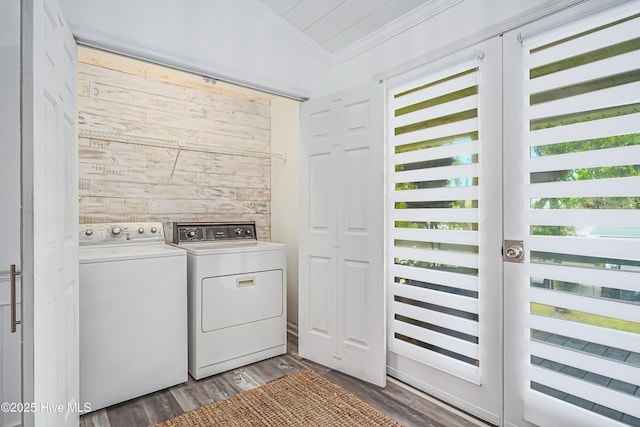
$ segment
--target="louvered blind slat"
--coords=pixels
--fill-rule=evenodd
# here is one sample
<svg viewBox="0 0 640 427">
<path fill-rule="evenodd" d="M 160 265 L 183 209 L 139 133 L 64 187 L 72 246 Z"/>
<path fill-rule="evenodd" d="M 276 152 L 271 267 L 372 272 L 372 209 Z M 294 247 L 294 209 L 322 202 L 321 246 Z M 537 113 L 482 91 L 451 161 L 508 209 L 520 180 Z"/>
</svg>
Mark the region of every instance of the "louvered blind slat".
<svg viewBox="0 0 640 427">
<path fill-rule="evenodd" d="M 547 252 L 571 254 L 589 257 L 598 257 L 612 259 L 621 259 L 634 258 L 634 251 L 638 249 L 638 243 L 633 239 L 619 239 L 603 237 L 595 238 L 583 238 L 575 236 L 530 236 L 528 243 L 529 250 L 533 252 L 540 251 Z M 640 268 L 640 261 L 638 265 Z"/>
<path fill-rule="evenodd" d="M 477 233 L 470 231 L 441 230 L 435 229 L 398 228 L 396 228 L 394 236 L 395 239 L 410 240 L 425 241 L 435 243 L 449 243 L 465 245 L 478 245 L 478 237 Z"/>
<path fill-rule="evenodd" d="M 579 141 L 596 138 L 609 137 L 619 135 L 631 135 L 640 132 L 640 121 L 636 120 L 630 120 L 625 116 L 605 118 L 595 121 L 590 121 L 539 130 L 532 132 L 527 135 L 527 142 L 529 146 L 542 146 L 560 143 L 570 141 Z"/>
<path fill-rule="evenodd" d="M 550 209 L 546 210 L 529 210 L 525 211 L 525 220 L 526 224 L 543 225 L 570 226 L 571 227 L 596 226 L 608 226 L 615 223 L 618 227 L 630 228 L 638 225 L 637 211 L 630 209 L 622 209 L 618 210 L 610 209 L 584 209 L 580 210 L 568 209 Z"/>
<path fill-rule="evenodd" d="M 432 209 L 400 209 L 392 211 L 389 215 L 391 220 L 412 223 L 418 223 L 427 218 L 431 221 L 440 222 L 444 222 L 449 221 L 455 223 L 472 223 L 477 220 L 477 210 L 469 208 L 469 209 L 462 208 L 458 209 L 444 209 L 434 208 Z"/>
<path fill-rule="evenodd" d="M 416 320 L 425 324 L 438 326 L 459 332 L 472 337 L 478 334 L 479 330 L 477 321 L 435 311 L 426 311 L 419 307 L 399 302 L 394 302 L 393 305 L 395 316 L 404 316 Z"/>
<path fill-rule="evenodd" d="M 583 152 L 564 154 L 534 158 L 530 160 L 530 165 L 529 170 L 532 172 L 538 172 L 562 170 L 592 168 L 608 166 L 624 166 L 629 164 L 629 159 L 640 157 L 640 145 L 634 146 L 604 149 L 598 150 L 598 156 L 594 156 L 592 152 Z"/>
<path fill-rule="evenodd" d="M 619 270 L 613 276 L 609 270 L 587 269 L 579 267 L 564 265 L 542 264 L 531 264 L 528 269 L 528 273 L 531 277 L 546 278 L 551 281 L 579 283 L 584 285 L 584 292 L 595 292 L 600 293 L 602 288 L 614 288 L 636 292 L 640 292 L 640 282 L 635 272 Z"/>
<path fill-rule="evenodd" d="M 640 353 L 640 340 L 636 340 L 630 339 L 629 333 L 612 329 L 608 329 L 586 324 L 582 325 L 577 325 L 570 331 L 570 335 L 567 335 L 567 322 L 565 319 L 543 316 L 530 316 L 528 324 L 532 331 L 531 335 L 533 340 L 549 345 L 557 345 L 561 346 L 569 344 L 566 348 L 575 351 L 577 350 L 572 347 L 577 339 L 585 350 L 587 355 L 590 350 L 603 352 L 601 354 L 591 353 L 592 363 L 597 364 L 602 354 L 608 349 L 624 349 L 632 353 Z M 631 363 L 627 366 L 633 367 L 637 367 L 636 364 Z"/>
<path fill-rule="evenodd" d="M 635 374 L 635 368 L 625 365 L 609 359 L 601 358 L 600 363 L 594 365 L 592 362 L 592 355 L 580 353 L 559 347 L 546 345 L 535 342 L 531 342 L 529 348 L 529 352 L 536 355 L 540 358 L 546 360 L 552 360 L 565 366 L 571 366 L 579 370 L 585 371 L 588 370 L 594 374 L 624 382 L 628 382 Z M 582 372 L 576 372 L 577 375 L 582 375 Z M 594 381 L 598 377 L 593 376 Z"/>
<path fill-rule="evenodd" d="M 444 286 L 448 286 L 454 283 L 456 288 L 462 291 L 467 291 L 478 292 L 478 277 L 457 273 L 425 269 L 419 269 L 407 266 L 397 265 L 390 266 L 390 273 L 395 277 L 399 277 L 410 280 L 420 281 L 424 283 L 430 283 Z"/>
<path fill-rule="evenodd" d="M 593 401 L 593 397 L 597 395 L 597 402 L 601 405 L 614 411 L 624 413 L 636 418 L 640 416 L 640 406 L 637 405 L 637 397 L 617 391 L 611 388 L 592 383 L 566 375 L 561 376 L 555 375 L 549 369 L 533 366 L 530 370 L 530 375 L 531 381 L 537 384 L 543 384 L 553 389 L 582 399 L 587 402 Z"/>
<path fill-rule="evenodd" d="M 640 322 L 640 310 L 635 306 L 631 304 L 620 304 L 618 300 L 614 299 L 598 299 L 591 296 L 583 296 L 575 293 L 565 292 L 559 292 L 555 294 L 542 289 L 531 288 L 530 291 L 531 302 L 546 305 L 561 310 L 569 310 L 576 314 L 588 311 L 588 313 L 615 319 L 637 323 Z M 576 316 L 574 323 L 587 320 Z M 620 322 L 620 326 L 624 326 L 624 322 Z"/>
<path fill-rule="evenodd" d="M 469 140 L 468 134 L 477 131 L 478 127 L 478 122 L 477 118 L 469 118 L 448 124 L 443 124 L 439 126 L 414 131 L 398 135 L 394 135 L 394 145 L 401 149 L 408 144 L 415 144 L 424 141 L 431 141 L 452 136 L 458 136 L 457 140 L 461 143 Z"/>
</svg>

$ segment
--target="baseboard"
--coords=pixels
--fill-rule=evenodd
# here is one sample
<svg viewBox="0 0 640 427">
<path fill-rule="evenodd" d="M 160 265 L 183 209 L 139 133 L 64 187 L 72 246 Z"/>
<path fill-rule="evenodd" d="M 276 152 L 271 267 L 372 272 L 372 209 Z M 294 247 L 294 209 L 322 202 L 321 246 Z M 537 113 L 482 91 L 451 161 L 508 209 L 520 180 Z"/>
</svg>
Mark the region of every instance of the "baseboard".
<svg viewBox="0 0 640 427">
<path fill-rule="evenodd" d="M 298 337 L 298 325 L 292 322 L 287 322 L 287 332 L 297 337 Z"/>
<path fill-rule="evenodd" d="M 415 394 L 420 397 L 438 406 L 444 410 L 451 412 L 477 426 L 482 427 L 488 427 L 493 426 L 493 424 L 487 423 L 461 410 L 426 393 L 390 376 L 387 376 L 387 381 Z"/>
</svg>

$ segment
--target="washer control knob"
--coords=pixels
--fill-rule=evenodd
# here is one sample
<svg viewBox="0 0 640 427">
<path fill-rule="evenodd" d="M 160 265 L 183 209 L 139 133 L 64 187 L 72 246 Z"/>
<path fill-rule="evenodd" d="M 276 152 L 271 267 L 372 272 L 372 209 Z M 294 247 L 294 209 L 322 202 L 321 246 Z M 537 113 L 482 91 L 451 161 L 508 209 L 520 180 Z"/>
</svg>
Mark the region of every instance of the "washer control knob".
<svg viewBox="0 0 640 427">
<path fill-rule="evenodd" d="M 93 230 L 90 228 L 89 228 L 85 230 L 85 234 L 88 236 L 91 236 L 93 234 Z"/>
<path fill-rule="evenodd" d="M 138 229 L 138 233 L 141 234 L 145 233 L 144 232 L 144 228 L 143 227 L 139 227 Z"/>
<path fill-rule="evenodd" d="M 234 231 L 236 234 L 237 235 L 241 235 L 242 231 L 242 229 L 240 228 L 235 228 Z"/>
<path fill-rule="evenodd" d="M 111 228 L 110 233 L 112 234 L 110 235 L 116 236 L 120 235 L 122 233 L 122 229 L 121 228 L 116 226 L 116 227 Z"/>
<path fill-rule="evenodd" d="M 151 230 L 150 228 L 151 233 L 155 234 L 158 230 L 156 227 L 151 227 Z"/>
<path fill-rule="evenodd" d="M 186 236 L 189 238 L 193 238 L 197 235 L 196 234 L 195 230 L 189 230 L 186 232 Z"/>
<path fill-rule="evenodd" d="M 245 233 L 248 235 L 251 235 L 251 230 L 249 229 L 247 229 Z"/>
</svg>

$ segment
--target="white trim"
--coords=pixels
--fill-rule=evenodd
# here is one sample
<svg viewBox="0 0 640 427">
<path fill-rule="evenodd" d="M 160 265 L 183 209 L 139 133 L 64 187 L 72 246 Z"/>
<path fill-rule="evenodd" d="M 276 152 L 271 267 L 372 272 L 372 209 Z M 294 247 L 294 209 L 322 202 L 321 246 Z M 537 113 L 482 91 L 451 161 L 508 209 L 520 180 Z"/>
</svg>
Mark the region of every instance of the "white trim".
<svg viewBox="0 0 640 427">
<path fill-rule="evenodd" d="M 69 25 L 77 43 L 83 45 L 126 56 L 132 58 L 203 76 L 248 88 L 299 101 L 307 100 L 310 95 L 308 90 L 280 82 L 268 81 L 264 84 L 253 83 L 263 79 L 258 76 L 240 72 L 220 64 L 209 66 L 199 62 L 191 60 L 187 61 L 174 55 L 159 51 L 139 44 L 126 38 L 85 27 L 76 25 Z"/>
<path fill-rule="evenodd" d="M 464 1 L 465 0 L 432 0 L 415 9 L 364 37 L 333 54 L 333 65 L 340 65 L 356 57 L 369 50 L 427 20 L 432 18 Z"/>
<path fill-rule="evenodd" d="M 298 337 L 298 326 L 297 324 L 290 321 L 288 321 L 287 324 L 287 332 L 291 334 L 296 337 Z"/>
<path fill-rule="evenodd" d="M 475 415 L 487 418 L 488 422 L 498 426 L 500 422 L 499 418 L 479 407 L 450 394 L 440 389 L 428 385 L 417 378 L 408 375 L 403 373 L 389 365 L 387 365 L 388 378 L 393 378 L 397 381 L 408 384 L 408 387 L 420 387 L 424 389 L 425 393 L 417 392 L 421 397 L 430 396 L 436 399 L 441 399 L 445 402 L 451 402 L 451 406 L 445 406 L 448 409 L 453 410 L 457 409 L 457 414 L 462 416 L 463 413 L 468 421 L 474 422 L 479 426 L 486 426 L 491 424 L 486 424 L 481 421 L 460 411 L 466 411 Z M 445 405 L 445 403 L 440 404 Z"/>
<path fill-rule="evenodd" d="M 407 391 L 408 391 L 448 412 L 450 412 L 477 426 L 486 427 L 490 425 L 475 418 L 455 407 L 446 403 L 441 400 L 419 390 L 410 385 L 403 382 L 391 376 L 387 376 L 388 382 L 394 384 Z M 391 371 L 393 368 L 389 368 Z"/>
</svg>

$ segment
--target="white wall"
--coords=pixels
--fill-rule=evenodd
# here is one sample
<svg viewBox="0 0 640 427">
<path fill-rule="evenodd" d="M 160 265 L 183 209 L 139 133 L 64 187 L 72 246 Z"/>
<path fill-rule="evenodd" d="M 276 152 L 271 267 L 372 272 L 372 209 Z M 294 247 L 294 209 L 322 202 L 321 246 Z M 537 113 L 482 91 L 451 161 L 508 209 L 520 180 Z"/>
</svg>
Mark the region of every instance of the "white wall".
<svg viewBox="0 0 640 427">
<path fill-rule="evenodd" d="M 271 105 L 271 149 L 273 153 L 287 154 L 287 161 L 273 159 L 271 166 L 271 227 L 272 241 L 287 244 L 287 313 L 288 321 L 297 324 L 298 320 L 298 242 L 299 188 L 298 182 L 299 170 L 299 102 L 285 99 L 273 99 Z"/>
<path fill-rule="evenodd" d="M 329 54 L 306 39 L 292 36 L 293 27 L 283 22 L 258 0 L 190 0 L 186 1 L 164 0 L 60 0 L 61 5 L 74 35 L 79 41 L 172 66 L 176 66 L 232 81 L 300 97 L 308 97 L 328 91 Z"/>
</svg>

